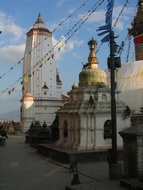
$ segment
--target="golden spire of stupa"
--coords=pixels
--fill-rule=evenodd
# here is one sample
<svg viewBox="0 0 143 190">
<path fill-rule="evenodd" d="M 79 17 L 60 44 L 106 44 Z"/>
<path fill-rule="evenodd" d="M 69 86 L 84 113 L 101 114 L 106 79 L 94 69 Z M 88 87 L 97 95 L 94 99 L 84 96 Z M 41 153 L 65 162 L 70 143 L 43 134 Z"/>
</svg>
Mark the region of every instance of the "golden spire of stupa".
<svg viewBox="0 0 143 190">
<path fill-rule="evenodd" d="M 38 23 L 43 23 L 44 25 L 44 23 L 41 17 L 40 13 L 39 12 L 38 17 L 35 23 L 35 24 Z"/>
<path fill-rule="evenodd" d="M 90 52 L 88 57 L 89 67 L 90 68 L 94 68 L 98 67 L 98 63 L 95 51 L 95 47 L 97 44 L 96 40 L 94 40 L 93 36 L 92 38 L 88 43 L 89 49 L 90 47 Z"/>
</svg>

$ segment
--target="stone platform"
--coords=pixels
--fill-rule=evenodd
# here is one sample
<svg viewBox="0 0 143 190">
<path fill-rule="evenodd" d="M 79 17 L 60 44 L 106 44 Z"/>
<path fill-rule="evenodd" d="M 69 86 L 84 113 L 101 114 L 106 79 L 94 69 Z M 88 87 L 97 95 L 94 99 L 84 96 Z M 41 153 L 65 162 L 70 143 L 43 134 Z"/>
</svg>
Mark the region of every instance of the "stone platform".
<svg viewBox="0 0 143 190">
<path fill-rule="evenodd" d="M 139 181 L 141 180 L 137 178 L 127 178 L 125 179 L 121 179 L 120 182 L 120 186 L 121 186 L 129 190 L 135 189 L 136 190 L 143 190 L 143 182 Z"/>
<path fill-rule="evenodd" d="M 81 163 L 84 162 L 92 162 L 103 161 L 107 161 L 107 150 L 104 149 L 100 150 L 82 150 L 82 151 L 70 149 L 65 149 L 62 147 L 58 147 L 53 144 L 38 144 L 37 147 L 37 153 L 45 156 L 49 158 L 60 162 L 63 163 L 69 164 L 76 160 L 77 161 Z M 118 150 L 118 156 L 119 160 L 122 160 L 123 158 L 123 152 L 122 150 Z"/>
</svg>

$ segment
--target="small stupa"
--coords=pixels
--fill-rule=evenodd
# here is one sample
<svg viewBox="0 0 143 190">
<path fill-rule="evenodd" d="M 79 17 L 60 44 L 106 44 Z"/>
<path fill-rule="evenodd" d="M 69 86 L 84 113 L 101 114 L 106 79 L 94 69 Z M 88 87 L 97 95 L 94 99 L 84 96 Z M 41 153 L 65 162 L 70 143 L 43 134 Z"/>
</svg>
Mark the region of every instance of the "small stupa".
<svg viewBox="0 0 143 190">
<path fill-rule="evenodd" d="M 76 83 L 72 85 L 72 89 L 68 92 L 69 98 L 68 102 L 60 109 L 56 112 L 59 119 L 59 138 L 55 145 L 71 149 L 80 150 L 89 150 L 106 149 L 111 147 L 111 137 L 112 133 L 111 126 L 111 106 L 110 89 L 106 82 L 106 72 L 98 68 L 98 63 L 95 51 L 95 47 L 97 43 L 93 37 L 88 43 L 90 51 L 88 58 L 88 63 L 84 64 L 82 70 L 79 74 L 79 82 L 77 85 Z M 116 104 L 117 112 L 117 132 L 125 128 L 130 125 L 129 117 L 128 119 L 123 118 L 124 113 L 126 106 L 124 102 L 117 99 L 117 106 Z M 122 147 L 122 141 L 121 137 L 117 134 L 117 141 L 118 147 Z M 118 96 L 119 92 L 116 90 L 116 99 Z"/>
</svg>

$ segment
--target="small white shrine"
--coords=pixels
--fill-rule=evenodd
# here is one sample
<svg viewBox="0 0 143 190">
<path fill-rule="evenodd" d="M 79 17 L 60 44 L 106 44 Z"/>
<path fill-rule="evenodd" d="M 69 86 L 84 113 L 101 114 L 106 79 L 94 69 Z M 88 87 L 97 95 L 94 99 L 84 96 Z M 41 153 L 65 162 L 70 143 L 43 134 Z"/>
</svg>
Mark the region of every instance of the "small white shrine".
<svg viewBox="0 0 143 190">
<path fill-rule="evenodd" d="M 98 63 L 95 51 L 96 41 L 92 38 L 88 43 L 90 50 L 88 59 L 88 63 L 84 65 L 83 69 L 79 75 L 79 84 L 73 84 L 72 88 L 70 92 L 68 92 L 69 100 L 60 110 L 56 111 L 59 118 L 59 138 L 55 145 L 67 148 L 79 150 L 86 150 L 105 149 L 111 147 L 111 137 L 112 133 L 111 126 L 111 104 L 110 89 L 107 85 L 106 80 L 106 73 L 98 68 Z M 124 118 L 124 113 L 126 109 L 126 106 L 124 102 L 118 100 L 119 91 L 116 91 L 116 101 L 117 135 L 117 144 L 118 148 L 123 146 L 122 139 L 118 133 L 120 131 L 130 126 L 130 118 Z"/>
</svg>

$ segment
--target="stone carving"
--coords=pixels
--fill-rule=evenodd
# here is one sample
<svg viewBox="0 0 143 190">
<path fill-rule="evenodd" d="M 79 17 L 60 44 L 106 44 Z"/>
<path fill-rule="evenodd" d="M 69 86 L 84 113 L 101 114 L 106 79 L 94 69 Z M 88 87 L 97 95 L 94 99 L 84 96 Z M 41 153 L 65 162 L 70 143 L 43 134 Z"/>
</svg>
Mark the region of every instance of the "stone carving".
<svg viewBox="0 0 143 190">
<path fill-rule="evenodd" d="M 89 67 L 89 63 L 85 63 L 85 65 L 83 62 L 83 68 L 81 69 L 87 69 Z"/>
<path fill-rule="evenodd" d="M 90 96 L 89 99 L 89 103 L 91 107 L 94 105 L 94 101 L 92 96 Z"/>
<path fill-rule="evenodd" d="M 129 118 L 129 117 L 131 113 L 129 106 L 126 106 L 126 110 L 125 108 L 123 115 L 123 119 L 125 119 Z"/>
</svg>

